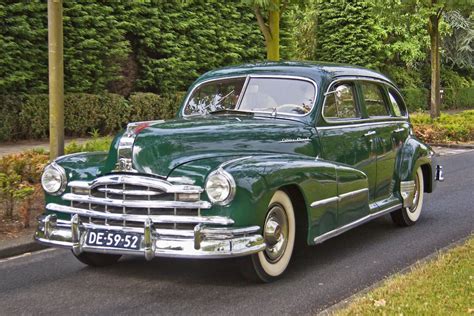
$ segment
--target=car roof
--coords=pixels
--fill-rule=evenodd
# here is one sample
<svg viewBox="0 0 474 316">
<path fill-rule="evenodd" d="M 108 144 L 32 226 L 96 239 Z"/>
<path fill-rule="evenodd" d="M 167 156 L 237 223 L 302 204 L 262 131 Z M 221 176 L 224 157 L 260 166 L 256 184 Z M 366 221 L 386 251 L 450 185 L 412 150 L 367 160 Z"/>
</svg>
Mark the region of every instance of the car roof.
<svg viewBox="0 0 474 316">
<path fill-rule="evenodd" d="M 201 76 L 196 82 L 196 84 L 200 82 L 215 78 L 252 75 L 271 75 L 298 76 L 310 78 L 318 84 L 326 81 L 330 81 L 335 78 L 345 76 L 358 77 L 358 76 L 375 78 L 389 83 L 393 85 L 395 84 L 385 76 L 375 71 L 362 67 L 351 65 L 333 63 L 319 62 L 285 61 L 283 62 L 273 62 L 251 63 L 226 67 L 210 71 Z"/>
</svg>

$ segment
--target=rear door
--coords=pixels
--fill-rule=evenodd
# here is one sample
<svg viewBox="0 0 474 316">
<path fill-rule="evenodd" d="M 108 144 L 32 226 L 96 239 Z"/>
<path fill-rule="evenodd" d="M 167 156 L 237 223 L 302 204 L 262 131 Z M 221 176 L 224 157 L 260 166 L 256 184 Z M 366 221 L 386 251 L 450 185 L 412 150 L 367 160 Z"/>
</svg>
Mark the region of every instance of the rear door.
<svg viewBox="0 0 474 316">
<path fill-rule="evenodd" d="M 372 126 L 374 151 L 376 156 L 376 178 L 375 185 L 374 200 L 379 208 L 384 208 L 398 201 L 394 195 L 395 175 L 395 167 L 397 152 L 401 145 L 400 141 L 404 134 L 405 129 L 395 115 L 389 97 L 386 93 L 386 89 L 383 84 L 375 81 L 362 81 L 359 82 L 363 105 L 362 110 L 370 121 Z"/>
</svg>

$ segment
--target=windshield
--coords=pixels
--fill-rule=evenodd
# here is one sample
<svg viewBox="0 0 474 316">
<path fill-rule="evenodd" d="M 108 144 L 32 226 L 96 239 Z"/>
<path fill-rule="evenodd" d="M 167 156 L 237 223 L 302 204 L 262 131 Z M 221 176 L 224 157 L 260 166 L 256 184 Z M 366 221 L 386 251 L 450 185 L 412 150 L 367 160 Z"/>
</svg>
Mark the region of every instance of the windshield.
<svg viewBox="0 0 474 316">
<path fill-rule="evenodd" d="M 250 112 L 258 112 L 281 113 L 297 115 L 304 115 L 311 111 L 313 105 L 316 92 L 315 87 L 311 82 L 304 80 L 289 78 L 250 78 L 247 83 L 245 77 L 227 79 L 210 81 L 199 86 L 192 93 L 183 111 L 184 115 L 206 115 L 215 111 L 222 112 L 225 110 L 236 110 Z"/>
</svg>

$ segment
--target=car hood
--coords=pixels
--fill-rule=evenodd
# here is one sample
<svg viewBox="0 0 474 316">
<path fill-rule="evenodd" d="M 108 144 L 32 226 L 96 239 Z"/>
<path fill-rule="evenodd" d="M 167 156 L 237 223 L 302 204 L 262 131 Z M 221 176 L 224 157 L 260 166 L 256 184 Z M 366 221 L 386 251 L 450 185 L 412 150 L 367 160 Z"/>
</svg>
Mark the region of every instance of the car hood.
<svg viewBox="0 0 474 316">
<path fill-rule="evenodd" d="M 308 155 L 314 155 L 314 149 L 310 140 L 315 133 L 314 129 L 300 122 L 282 119 L 239 116 L 216 115 L 202 118 L 179 119 L 155 123 L 141 130 L 136 136 L 133 146 L 133 168 L 139 172 L 164 176 L 168 176 L 174 168 L 191 161 L 216 157 L 223 161 L 230 159 L 234 157 L 274 153 L 294 153 Z"/>
</svg>

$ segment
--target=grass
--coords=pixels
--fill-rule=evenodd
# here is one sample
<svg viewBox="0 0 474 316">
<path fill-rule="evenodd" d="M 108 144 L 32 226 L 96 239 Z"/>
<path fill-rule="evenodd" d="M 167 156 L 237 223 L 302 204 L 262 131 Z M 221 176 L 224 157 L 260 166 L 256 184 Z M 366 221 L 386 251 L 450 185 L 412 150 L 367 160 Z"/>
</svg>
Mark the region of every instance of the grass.
<svg viewBox="0 0 474 316">
<path fill-rule="evenodd" d="M 458 143 L 460 142 L 465 143 L 474 142 L 474 110 L 468 110 L 452 114 L 443 112 L 440 117 L 434 120 L 431 119 L 429 114 L 421 112 L 411 114 L 410 119 L 414 126 L 415 134 L 424 141 L 430 143 Z"/>
<path fill-rule="evenodd" d="M 422 264 L 416 264 L 409 273 L 401 275 L 395 275 L 384 282 L 382 286 L 373 290 L 361 297 L 357 298 L 347 307 L 334 313 L 339 316 L 346 315 L 474 315 L 474 237 L 472 237 L 462 245 L 456 247 L 445 253 L 439 254 L 435 260 Z"/>
</svg>

